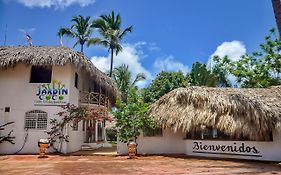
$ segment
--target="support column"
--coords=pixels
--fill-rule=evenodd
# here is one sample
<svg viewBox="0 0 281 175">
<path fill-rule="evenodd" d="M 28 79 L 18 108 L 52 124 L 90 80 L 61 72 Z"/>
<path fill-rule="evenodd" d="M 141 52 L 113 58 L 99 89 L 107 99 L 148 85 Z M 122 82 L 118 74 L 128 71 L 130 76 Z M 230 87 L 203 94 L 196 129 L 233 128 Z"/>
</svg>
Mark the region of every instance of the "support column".
<svg viewBox="0 0 281 175">
<path fill-rule="evenodd" d="M 96 120 L 95 125 L 95 142 L 99 141 L 98 140 L 98 122 Z"/>
<path fill-rule="evenodd" d="M 107 142 L 106 129 L 106 121 L 104 121 L 103 128 L 103 132 L 104 142 Z"/>
</svg>

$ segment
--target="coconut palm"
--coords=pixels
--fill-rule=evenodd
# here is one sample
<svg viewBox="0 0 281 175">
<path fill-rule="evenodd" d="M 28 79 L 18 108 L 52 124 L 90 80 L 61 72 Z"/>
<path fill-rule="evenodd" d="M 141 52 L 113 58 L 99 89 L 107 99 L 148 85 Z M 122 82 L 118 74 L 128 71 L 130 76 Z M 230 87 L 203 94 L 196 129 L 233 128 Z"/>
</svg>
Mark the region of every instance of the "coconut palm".
<svg viewBox="0 0 281 175">
<path fill-rule="evenodd" d="M 93 21 L 92 26 L 92 27 L 97 28 L 102 37 L 99 41 L 97 40 L 93 40 L 88 43 L 88 45 L 92 44 L 96 44 L 98 43 L 108 48 L 108 51 L 111 52 L 111 56 L 110 69 L 109 75 L 111 78 L 112 74 L 113 66 L 113 62 L 114 52 L 117 56 L 119 54 L 118 53 L 122 51 L 122 47 L 120 43 L 120 42 L 126 34 L 132 31 L 132 26 L 128 27 L 123 30 L 121 28 L 121 17 L 119 13 L 116 17 L 114 11 L 112 11 L 111 14 L 106 15 L 102 15 L 97 19 Z"/>
<path fill-rule="evenodd" d="M 274 11 L 274 13 L 277 25 L 278 31 L 279 31 L 279 35 L 281 35 L 281 4 L 280 0 L 272 0 L 272 4 Z"/>
<path fill-rule="evenodd" d="M 76 47 L 79 43 L 81 46 L 81 47 L 80 51 L 83 52 L 84 44 L 90 42 L 90 40 L 93 45 L 95 43 L 99 40 L 96 38 L 91 38 L 91 36 L 93 32 L 93 28 L 91 27 L 90 16 L 87 16 L 85 19 L 83 16 L 79 15 L 78 16 L 74 16 L 71 20 L 71 22 L 73 22 L 72 26 L 69 28 L 60 28 L 58 32 L 58 36 L 60 37 L 60 41 L 63 35 L 65 35 L 72 38 L 76 38 L 77 40 L 73 47 Z M 61 40 L 61 44 L 62 46 L 62 42 Z"/>
<path fill-rule="evenodd" d="M 113 73 L 113 78 L 115 81 L 119 90 L 121 93 L 121 99 L 124 101 L 126 101 L 128 92 L 130 88 L 132 88 L 136 87 L 136 83 L 142 80 L 145 80 L 146 78 L 146 76 L 142 73 L 138 73 L 134 79 L 133 78 L 131 73 L 129 70 L 128 65 L 123 64 L 118 67 L 114 68 Z"/>
</svg>

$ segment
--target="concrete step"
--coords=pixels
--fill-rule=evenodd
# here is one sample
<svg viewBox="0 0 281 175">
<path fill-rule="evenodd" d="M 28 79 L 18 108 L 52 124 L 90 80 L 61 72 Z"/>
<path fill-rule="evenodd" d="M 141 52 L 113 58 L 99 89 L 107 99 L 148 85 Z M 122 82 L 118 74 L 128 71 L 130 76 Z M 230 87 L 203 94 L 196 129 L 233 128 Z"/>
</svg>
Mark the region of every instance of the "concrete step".
<svg viewBox="0 0 281 175">
<path fill-rule="evenodd" d="M 94 150 L 94 148 L 93 148 L 89 145 L 82 145 L 81 148 L 81 150 L 86 150 L 84 151 L 89 150 Z"/>
</svg>

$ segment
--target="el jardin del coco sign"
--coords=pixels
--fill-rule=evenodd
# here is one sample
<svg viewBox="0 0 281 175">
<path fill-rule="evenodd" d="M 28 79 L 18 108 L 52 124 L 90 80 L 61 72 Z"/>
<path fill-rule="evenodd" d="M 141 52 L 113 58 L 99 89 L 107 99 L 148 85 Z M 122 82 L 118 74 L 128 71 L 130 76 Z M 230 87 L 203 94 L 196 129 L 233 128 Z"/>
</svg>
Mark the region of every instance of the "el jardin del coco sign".
<svg viewBox="0 0 281 175">
<path fill-rule="evenodd" d="M 36 94 L 36 100 L 34 100 L 34 104 L 37 105 L 63 105 L 67 104 L 68 95 L 69 91 L 65 84 L 62 84 L 62 82 L 57 80 L 53 80 L 51 83 L 47 84 L 43 84 L 39 85 Z"/>
</svg>

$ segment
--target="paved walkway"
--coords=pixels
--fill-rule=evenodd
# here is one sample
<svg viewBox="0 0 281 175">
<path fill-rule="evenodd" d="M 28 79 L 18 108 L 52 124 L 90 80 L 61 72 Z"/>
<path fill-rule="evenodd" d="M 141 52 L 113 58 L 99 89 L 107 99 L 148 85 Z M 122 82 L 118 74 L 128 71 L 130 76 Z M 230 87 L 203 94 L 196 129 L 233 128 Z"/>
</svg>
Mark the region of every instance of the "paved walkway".
<svg viewBox="0 0 281 175">
<path fill-rule="evenodd" d="M 184 156 L 175 157 L 167 156 L 151 156 L 139 157 L 136 159 L 130 159 L 126 156 L 63 156 L 53 155 L 45 159 L 39 159 L 34 155 L 14 155 L 10 156 L 0 156 L 0 175 L 35 175 L 39 174 L 48 175 L 79 175 L 102 174 L 201 174 L 214 174 L 218 175 L 225 174 L 253 174 L 257 175 L 264 174 L 262 175 L 271 174 L 281 174 L 281 167 L 277 163 L 263 162 L 237 161 L 215 160 L 211 160 L 191 158 Z"/>
<path fill-rule="evenodd" d="M 117 156 L 117 147 L 115 146 L 111 146 L 113 147 L 107 147 L 109 148 L 103 147 L 97 149 L 91 150 L 83 150 L 76 152 L 70 154 L 70 155 L 79 156 L 81 155 L 86 156 L 100 155 L 109 156 Z"/>
</svg>

